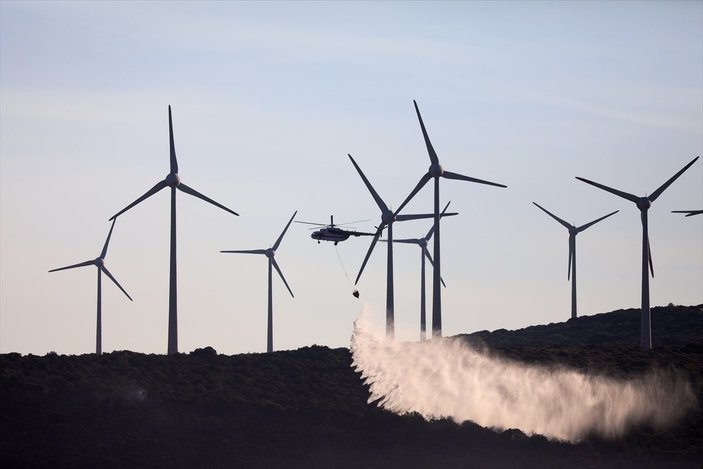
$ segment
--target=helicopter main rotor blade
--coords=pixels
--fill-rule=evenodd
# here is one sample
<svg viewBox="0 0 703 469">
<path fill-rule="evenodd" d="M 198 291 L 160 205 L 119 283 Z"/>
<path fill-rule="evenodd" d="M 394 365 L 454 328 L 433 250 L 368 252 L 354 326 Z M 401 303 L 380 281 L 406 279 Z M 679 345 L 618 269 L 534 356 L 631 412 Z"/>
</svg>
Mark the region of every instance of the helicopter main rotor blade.
<svg viewBox="0 0 703 469">
<path fill-rule="evenodd" d="M 550 212 L 535 202 L 533 201 L 532 203 L 550 216 L 558 222 L 568 229 L 572 229 L 572 225 L 563 220 Z"/>
<path fill-rule="evenodd" d="M 133 301 L 132 297 L 128 294 L 125 290 L 114 277 L 104 265 L 101 268 L 102 272 L 104 272 L 115 284 L 130 300 L 131 301 Z"/>
<path fill-rule="evenodd" d="M 112 224 L 105 242 L 103 248 L 101 252 L 100 258 L 104 259 L 107 253 L 108 247 L 109 242 L 111 237 L 116 220 L 116 218 L 114 218 L 112 222 Z"/>
<path fill-rule="evenodd" d="M 181 191 L 205 201 L 234 215 L 239 216 L 239 214 L 219 203 L 211 199 L 188 186 L 182 183 L 181 183 L 176 187 Z"/>
<path fill-rule="evenodd" d="M 71 265 L 54 269 L 47 271 L 49 272 L 53 272 L 70 269 L 86 266 L 93 265 L 95 265 L 95 260 L 91 260 L 87 261 Z"/>
<path fill-rule="evenodd" d="M 175 146 L 174 141 L 172 121 L 171 108 L 169 104 L 168 108 L 169 120 L 169 129 L 170 151 L 170 169 L 171 173 L 178 173 L 178 166 L 176 158 Z"/>
<path fill-rule="evenodd" d="M 304 221 L 300 221 L 296 220 L 295 223 L 303 224 L 314 225 L 320 227 L 324 227 L 329 226 L 328 224 L 318 223 L 308 222 Z"/>
<path fill-rule="evenodd" d="M 276 261 L 273 257 L 271 257 L 271 261 L 273 266 L 281 278 L 286 287 L 293 298 L 294 298 L 294 295 L 287 282 L 281 270 Z"/>
<path fill-rule="evenodd" d="M 287 224 L 278 238 L 274 244 L 272 248 L 275 252 L 279 246 L 286 232 L 293 220 L 297 213 L 297 210 L 296 210 Z"/>
<path fill-rule="evenodd" d="M 143 195 L 123 209 L 116 214 L 111 217 L 110 220 L 113 220 L 120 215 L 151 196 L 168 186 L 167 182 L 164 179 L 155 185 L 148 191 Z"/>
<path fill-rule="evenodd" d="M 698 160 L 699 157 L 696 157 L 662 185 L 648 197 L 651 202 L 654 202 L 664 191 L 670 185 L 690 167 L 694 163 Z"/>
</svg>

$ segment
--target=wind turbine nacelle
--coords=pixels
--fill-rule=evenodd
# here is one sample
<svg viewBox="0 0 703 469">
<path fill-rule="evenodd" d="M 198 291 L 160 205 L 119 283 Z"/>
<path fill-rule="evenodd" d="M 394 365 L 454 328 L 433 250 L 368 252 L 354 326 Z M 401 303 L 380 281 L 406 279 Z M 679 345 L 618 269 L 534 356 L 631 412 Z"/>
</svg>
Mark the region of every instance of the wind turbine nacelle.
<svg viewBox="0 0 703 469">
<path fill-rule="evenodd" d="M 444 172 L 442 166 L 438 163 L 430 165 L 428 172 L 432 177 L 437 177 L 442 176 L 443 172 Z"/>
<path fill-rule="evenodd" d="M 641 210 L 646 210 L 650 208 L 651 206 L 651 202 L 648 197 L 642 197 L 638 199 L 637 203 L 637 207 Z"/>
<path fill-rule="evenodd" d="M 94 262 L 97 267 L 103 267 L 104 265 L 104 259 L 99 257 L 100 258 L 96 258 Z"/>
<path fill-rule="evenodd" d="M 180 179 L 177 173 L 169 173 L 165 179 L 165 182 L 171 187 L 177 187 L 180 183 Z"/>
</svg>

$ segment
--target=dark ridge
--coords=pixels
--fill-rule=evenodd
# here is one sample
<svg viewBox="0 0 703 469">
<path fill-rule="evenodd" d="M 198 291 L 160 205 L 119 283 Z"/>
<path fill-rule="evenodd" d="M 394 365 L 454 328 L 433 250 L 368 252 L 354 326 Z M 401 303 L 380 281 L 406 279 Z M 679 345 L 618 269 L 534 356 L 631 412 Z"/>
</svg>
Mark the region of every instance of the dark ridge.
<svg viewBox="0 0 703 469">
<path fill-rule="evenodd" d="M 12 353 L 0 355 L 0 467 L 43 468 L 104 468 L 363 467 L 697 467 L 703 460 L 703 417 L 700 406 L 667 432 L 659 433 L 648 427 L 635 428 L 621 440 L 611 441 L 594 437 L 576 445 L 550 441 L 540 436 L 528 436 L 517 430 L 495 432 L 468 422 L 460 425 L 447 420 L 427 422 L 417 415 L 397 416 L 367 403 L 368 389 L 351 367 L 349 350 L 313 346 L 291 351 L 264 354 L 220 355 L 210 347 L 172 356 L 152 355 L 123 351 L 101 355 L 64 356 L 50 353 L 42 357 Z M 703 306 L 654 308 L 653 313 L 654 351 L 638 349 L 639 310 L 628 310 L 579 318 L 573 321 L 512 331 L 479 332 L 461 337 L 494 353 L 518 360 L 547 365 L 568 366 L 621 377 L 633 376 L 656 367 L 688 376 L 699 399 L 703 403 Z"/>
</svg>

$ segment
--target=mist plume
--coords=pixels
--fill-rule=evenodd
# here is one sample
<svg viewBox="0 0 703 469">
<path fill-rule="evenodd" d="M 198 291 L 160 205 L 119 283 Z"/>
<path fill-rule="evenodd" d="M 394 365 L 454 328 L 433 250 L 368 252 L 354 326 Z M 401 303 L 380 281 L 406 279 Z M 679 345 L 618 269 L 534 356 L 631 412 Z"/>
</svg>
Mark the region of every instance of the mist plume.
<svg viewBox="0 0 703 469">
<path fill-rule="evenodd" d="M 402 342 L 387 340 L 371 326 L 365 309 L 355 323 L 351 344 L 353 365 L 370 387 L 369 402 L 378 401 L 383 408 L 399 414 L 415 412 L 427 419 L 449 418 L 457 422 L 472 421 L 480 425 L 498 430 L 516 428 L 527 434 L 541 434 L 552 439 L 576 442 L 591 434 L 607 438 L 618 438 L 634 425 L 647 424 L 656 429 L 663 429 L 675 422 L 697 404 L 690 384 L 678 375 L 654 370 L 635 379 L 624 380 L 567 369 L 525 364 L 496 356 L 473 348 L 460 339 L 445 338 L 420 342 Z"/>
</svg>

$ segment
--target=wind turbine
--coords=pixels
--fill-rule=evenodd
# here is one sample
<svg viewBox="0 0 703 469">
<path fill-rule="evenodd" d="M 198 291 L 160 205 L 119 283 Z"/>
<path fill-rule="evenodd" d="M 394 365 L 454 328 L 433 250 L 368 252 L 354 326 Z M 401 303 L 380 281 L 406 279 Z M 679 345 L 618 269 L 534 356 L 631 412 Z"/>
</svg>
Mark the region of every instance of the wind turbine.
<svg viewBox="0 0 703 469">
<path fill-rule="evenodd" d="M 434 225 L 423 238 L 399 239 L 394 239 L 393 242 L 397 243 L 414 244 L 420 247 L 421 261 L 421 274 L 420 307 L 420 337 L 423 342 L 426 338 L 426 325 L 425 276 L 425 258 L 427 258 L 432 266 L 434 266 L 433 260 L 427 248 L 428 242 L 432 236 L 434 231 Z M 448 202 L 440 215 L 444 216 L 450 202 Z M 446 285 L 443 279 L 440 279 L 443 286 L 446 288 Z M 386 240 L 379 240 L 382 242 L 389 242 Z"/>
<path fill-rule="evenodd" d="M 630 201 L 636 204 L 640 211 L 643 237 L 642 240 L 642 275 L 641 316 L 641 347 L 648 349 L 652 349 L 649 285 L 649 276 L 647 270 L 648 263 L 653 278 L 654 272 L 648 235 L 648 210 L 652 204 L 664 191 L 668 187 L 696 161 L 700 157 L 696 157 L 678 172 L 652 193 L 652 195 L 640 197 L 579 177 L 575 178 Z"/>
<path fill-rule="evenodd" d="M 576 279 L 576 235 L 597 223 L 613 215 L 619 211 L 615 211 L 610 213 L 593 221 L 578 227 L 572 225 L 553 214 L 535 202 L 532 203 L 535 205 L 569 230 L 569 262 L 567 279 L 571 278 L 572 287 L 571 310 L 571 317 L 576 319 L 577 315 Z"/>
<path fill-rule="evenodd" d="M 176 251 L 176 189 L 203 200 L 224 210 L 238 217 L 237 213 L 202 194 L 181 182 L 179 175 L 174 142 L 171 112 L 171 106 L 168 107 L 169 121 L 170 161 L 170 172 L 163 180 L 159 182 L 143 195 L 109 219 L 112 220 L 141 202 L 167 187 L 171 187 L 171 198 L 170 211 L 171 215 L 170 232 L 170 268 L 169 291 L 168 343 L 167 354 L 173 354 L 178 353 L 177 314 L 177 274 Z"/>
<path fill-rule="evenodd" d="M 434 225 L 435 229 L 434 240 L 434 249 L 433 288 L 432 323 L 433 336 L 440 337 L 442 333 L 441 300 L 440 282 L 441 272 L 440 239 L 440 209 L 439 182 L 441 178 L 453 179 L 506 188 L 507 186 L 451 172 L 444 170 L 432 145 L 424 125 L 417 103 L 413 100 L 414 105 L 423 135 L 431 163 L 427 173 L 422 177 L 416 186 L 406 199 L 394 213 L 398 214 L 402 209 L 425 185 L 429 180 L 434 178 Z"/>
<path fill-rule="evenodd" d="M 404 221 L 434 217 L 430 214 L 397 215 L 397 213 L 392 212 L 378 194 L 351 155 L 348 155 L 353 164 L 378 206 L 381 212 L 381 222 L 378 226 L 362 264 L 356 279 L 355 284 L 357 284 L 364 270 L 366 264 L 384 228 L 388 227 L 387 238 L 388 242 L 387 257 L 386 328 L 386 336 L 390 338 L 394 338 L 394 304 L 393 281 L 393 234 L 392 229 L 394 221 Z M 456 213 L 452 213 L 445 216 L 456 215 Z"/>
<path fill-rule="evenodd" d="M 267 353 L 273 352 L 273 316 L 272 293 L 272 266 L 276 270 L 292 297 L 294 297 L 293 293 L 284 277 L 280 268 L 275 259 L 275 254 L 286 232 L 297 213 L 296 210 L 276 241 L 270 248 L 266 249 L 244 250 L 224 250 L 219 252 L 224 253 L 260 254 L 262 254 L 268 258 L 268 316 L 267 339 Z"/>
<path fill-rule="evenodd" d="M 96 337 L 96 354 L 99 355 L 102 353 L 102 345 L 101 347 L 102 337 L 101 296 L 101 278 L 103 271 L 131 301 L 133 300 L 130 296 L 107 269 L 105 265 L 104 259 L 107 253 L 109 243 L 116 220 L 113 220 L 111 227 L 101 252 L 97 258 L 76 264 L 50 270 L 48 272 L 53 272 L 87 266 L 93 265 L 97 267 L 97 314 Z"/>
<path fill-rule="evenodd" d="M 703 214 L 703 210 L 681 210 L 683 211 L 675 210 L 677 211 L 672 211 L 672 213 L 686 213 L 685 217 L 689 217 L 691 216 Z"/>
</svg>

